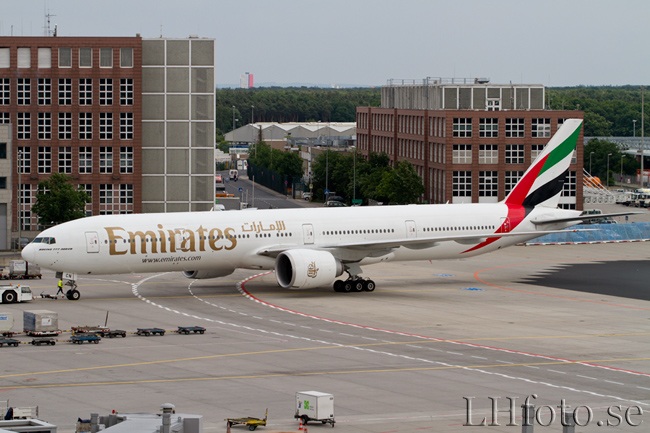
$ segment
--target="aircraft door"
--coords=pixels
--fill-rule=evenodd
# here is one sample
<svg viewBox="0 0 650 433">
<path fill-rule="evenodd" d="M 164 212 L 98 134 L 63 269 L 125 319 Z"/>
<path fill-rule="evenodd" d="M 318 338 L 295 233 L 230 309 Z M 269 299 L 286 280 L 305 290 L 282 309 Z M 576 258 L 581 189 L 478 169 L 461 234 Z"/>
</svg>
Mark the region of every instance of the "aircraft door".
<svg viewBox="0 0 650 433">
<path fill-rule="evenodd" d="M 501 222 L 502 232 L 506 233 L 510 232 L 510 219 L 507 217 L 503 217 L 502 219 L 501 217 Z"/>
<path fill-rule="evenodd" d="M 87 253 L 98 253 L 99 251 L 99 241 L 97 232 L 85 232 L 86 244 Z"/>
<path fill-rule="evenodd" d="M 312 224 L 303 224 L 303 240 L 305 245 L 309 245 L 314 244 L 314 232 Z"/>
<path fill-rule="evenodd" d="M 415 221 L 410 220 L 406 220 L 408 221 L 405 221 L 406 227 L 406 237 L 410 239 L 412 238 L 416 238 L 417 236 L 417 230 Z"/>
</svg>

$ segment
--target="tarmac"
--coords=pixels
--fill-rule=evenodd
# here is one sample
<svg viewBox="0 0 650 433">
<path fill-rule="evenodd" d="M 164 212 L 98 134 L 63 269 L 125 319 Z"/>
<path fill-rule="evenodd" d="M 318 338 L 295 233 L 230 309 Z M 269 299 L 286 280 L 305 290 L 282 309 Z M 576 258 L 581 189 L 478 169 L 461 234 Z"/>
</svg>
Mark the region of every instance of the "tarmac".
<svg viewBox="0 0 650 433">
<path fill-rule="evenodd" d="M 26 336 L 19 347 L 1 347 L 0 400 L 9 400 L 12 406 L 39 406 L 41 418 L 59 426 L 59 433 L 73 432 L 77 417 L 88 418 L 91 412 L 157 412 L 162 403 L 174 403 L 178 412 L 204 415 L 204 432 L 226 432 L 225 418 L 262 417 L 268 407 L 268 425 L 259 431 L 298 431 L 298 422 L 294 418 L 296 392 L 313 390 L 334 394 L 336 431 L 384 433 L 427 431 L 460 432 L 486 418 L 489 432 L 518 432 L 521 428 L 520 406 L 527 398 L 539 409 L 539 421 L 552 426 L 535 425 L 535 431 L 561 431 L 558 406 L 562 401 L 578 411 L 580 426 L 575 431 L 644 431 L 630 424 L 650 422 L 650 301 L 646 293 L 650 272 L 648 243 L 551 246 L 517 246 L 469 259 L 431 262 L 387 263 L 365 267 L 363 272 L 378 284 L 375 292 L 337 293 L 330 288 L 295 291 L 279 289 L 273 274 L 239 270 L 225 278 L 191 281 L 176 273 L 79 278 L 80 301 L 38 299 L 30 303 L 2 305 L 0 312 L 12 312 L 20 329 L 24 310 L 45 309 L 57 312 L 61 330 L 78 325 L 105 325 L 130 332 L 125 338 L 104 339 L 98 344 L 69 344 L 70 333 L 64 332 L 55 346 L 31 346 Z M 45 270 L 43 279 L 28 282 L 35 294 L 56 292 L 55 274 Z M 136 336 L 137 328 L 158 327 L 169 331 L 163 336 Z M 206 334 L 179 335 L 177 326 L 204 326 Z M 331 427 L 310 421 L 309 432 L 322 431 Z M 495 400 L 500 412 L 491 412 Z M 509 404 L 515 413 L 510 421 Z M 629 218 L 647 218 L 648 213 Z"/>
</svg>

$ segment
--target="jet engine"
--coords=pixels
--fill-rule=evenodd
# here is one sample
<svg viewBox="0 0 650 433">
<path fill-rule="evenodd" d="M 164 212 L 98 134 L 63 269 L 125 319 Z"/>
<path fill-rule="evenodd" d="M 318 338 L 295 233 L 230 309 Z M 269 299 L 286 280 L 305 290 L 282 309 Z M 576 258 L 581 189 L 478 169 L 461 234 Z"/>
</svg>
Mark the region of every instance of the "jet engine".
<svg viewBox="0 0 650 433">
<path fill-rule="evenodd" d="M 322 251 L 305 249 L 295 249 L 285 251 L 279 254 L 276 259 L 275 264 L 276 277 L 279 285 L 284 288 L 299 289 L 304 289 L 324 286 L 332 284 L 336 277 L 342 274 L 344 270 L 342 263 L 338 260 L 330 253 L 326 251 Z"/>
<path fill-rule="evenodd" d="M 229 275 L 234 272 L 234 269 L 227 269 L 206 270 L 194 271 L 183 271 L 182 273 L 184 277 L 191 279 L 207 279 L 221 277 Z"/>
</svg>

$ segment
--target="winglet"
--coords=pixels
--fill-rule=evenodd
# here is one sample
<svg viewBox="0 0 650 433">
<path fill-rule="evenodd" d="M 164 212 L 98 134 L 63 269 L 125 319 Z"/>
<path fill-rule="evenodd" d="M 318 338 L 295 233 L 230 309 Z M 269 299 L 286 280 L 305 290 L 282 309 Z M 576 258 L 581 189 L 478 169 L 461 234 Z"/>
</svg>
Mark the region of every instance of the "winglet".
<svg viewBox="0 0 650 433">
<path fill-rule="evenodd" d="M 555 208 L 559 201 L 559 195 L 563 187 L 580 132 L 582 119 L 567 119 L 548 143 L 544 149 L 527 170 L 505 200 L 505 204 L 520 205 L 530 208 L 540 205 Z"/>
</svg>

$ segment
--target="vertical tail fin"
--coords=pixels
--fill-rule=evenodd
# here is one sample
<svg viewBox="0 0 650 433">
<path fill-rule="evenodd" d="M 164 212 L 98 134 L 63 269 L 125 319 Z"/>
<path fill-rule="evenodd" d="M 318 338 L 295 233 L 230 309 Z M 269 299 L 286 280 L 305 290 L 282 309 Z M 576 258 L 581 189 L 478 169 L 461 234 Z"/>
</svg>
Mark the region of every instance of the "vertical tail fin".
<svg viewBox="0 0 650 433">
<path fill-rule="evenodd" d="M 527 170 L 505 200 L 505 204 L 520 205 L 531 208 L 540 205 L 546 207 L 557 207 L 559 199 L 577 142 L 581 127 L 582 119 L 567 119 L 548 143 L 544 149 Z"/>
</svg>

